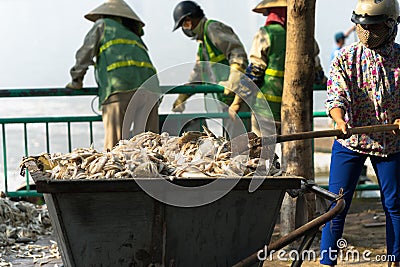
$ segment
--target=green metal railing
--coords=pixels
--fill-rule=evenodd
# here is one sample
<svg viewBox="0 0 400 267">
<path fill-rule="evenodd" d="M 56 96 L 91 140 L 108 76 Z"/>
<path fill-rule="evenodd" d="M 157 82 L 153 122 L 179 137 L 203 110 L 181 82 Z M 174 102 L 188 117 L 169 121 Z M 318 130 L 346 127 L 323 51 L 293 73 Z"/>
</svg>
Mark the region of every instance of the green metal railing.
<svg viewBox="0 0 400 267">
<path fill-rule="evenodd" d="M 8 118 L 0 118 L 0 122 L 2 129 L 3 163 L 4 170 L 5 192 L 8 197 L 40 196 L 40 194 L 30 188 L 28 173 L 26 176 L 26 190 L 10 191 L 8 189 L 7 154 L 7 148 L 6 125 L 19 124 L 23 124 L 24 148 L 24 152 L 25 156 L 29 156 L 28 151 L 28 133 L 27 124 L 45 124 L 46 146 L 46 151 L 50 154 L 50 143 L 49 124 L 60 123 L 67 123 L 67 130 L 68 150 L 72 151 L 71 130 L 71 123 L 88 123 L 89 129 L 89 144 L 93 144 L 95 140 L 93 136 L 93 123 L 102 121 L 101 115 L 95 115 L 91 116 L 48 117 Z M 75 96 L 97 96 L 97 87 L 91 87 L 78 90 L 74 90 L 63 88 L 47 89 L 49 88 L 35 89 L 14 89 L 0 90 L 0 98 L 25 97 L 52 97 Z M 217 85 L 185 85 L 181 86 L 161 86 L 161 94 L 194 93 L 219 93 L 223 92 L 223 88 Z M 160 114 L 160 125 L 164 122 L 167 116 L 171 119 L 179 118 L 180 119 L 187 119 L 199 117 L 200 113 L 185 113 L 183 114 Z M 209 118 L 227 118 L 229 113 L 204 113 L 204 117 Z M 359 185 L 356 190 L 375 190 L 379 189 L 378 185 Z M 315 111 L 313 114 L 314 118 L 321 117 L 326 117 L 326 113 L 321 111 Z M 238 115 L 243 118 L 250 118 L 251 112 L 240 112 Z M 315 85 L 313 91 L 326 90 L 326 86 L 319 86 Z"/>
<path fill-rule="evenodd" d="M 94 115 L 92 116 L 76 116 L 42 117 L 0 118 L 0 122 L 2 129 L 3 163 L 5 188 L 5 192 L 8 197 L 42 196 L 36 190 L 32 190 L 30 185 L 28 173 L 26 173 L 26 186 L 25 190 L 11 191 L 8 190 L 9 178 L 7 156 L 8 151 L 7 146 L 6 125 L 19 124 L 23 124 L 24 155 L 29 157 L 28 144 L 28 124 L 45 124 L 46 145 L 46 152 L 50 153 L 50 139 L 49 124 L 62 123 L 67 124 L 67 135 L 68 151 L 72 151 L 71 124 L 78 123 L 87 122 L 89 126 L 89 144 L 93 144 L 95 140 L 93 136 L 93 123 L 102 121 L 101 115 Z M 97 87 L 89 87 L 78 90 L 74 90 L 65 88 L 50 88 L 28 89 L 6 89 L 0 90 L 0 98 L 39 97 L 53 97 L 76 96 L 97 96 Z M 217 85 L 184 85 L 182 86 L 161 86 L 161 94 L 197 93 L 223 93 L 223 88 Z M 200 113 L 187 113 L 183 114 L 159 114 L 161 125 L 167 117 L 172 120 L 177 119 L 190 119 L 199 117 Z M 204 117 L 209 119 L 220 118 L 229 118 L 228 113 L 204 113 Z M 239 112 L 239 117 L 244 118 L 250 118 L 251 112 Z"/>
</svg>

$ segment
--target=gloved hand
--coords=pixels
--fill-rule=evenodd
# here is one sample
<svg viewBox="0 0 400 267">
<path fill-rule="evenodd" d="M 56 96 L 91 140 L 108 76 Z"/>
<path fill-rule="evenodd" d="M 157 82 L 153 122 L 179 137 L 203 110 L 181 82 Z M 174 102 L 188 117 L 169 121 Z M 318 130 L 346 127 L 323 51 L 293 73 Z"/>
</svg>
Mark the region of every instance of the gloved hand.
<svg viewBox="0 0 400 267">
<path fill-rule="evenodd" d="M 69 83 L 64 87 L 71 89 L 82 89 L 83 87 L 83 86 L 82 82 L 73 81 Z"/>
<path fill-rule="evenodd" d="M 240 83 L 238 87 L 238 89 L 235 93 L 241 97 L 243 99 L 248 99 L 251 95 L 255 95 L 258 93 L 259 89 L 255 83 L 248 77 L 244 75 L 242 77 L 241 75 Z"/>
<path fill-rule="evenodd" d="M 179 94 L 178 98 L 177 98 L 173 104 L 172 112 L 183 112 L 185 110 L 185 106 L 184 102 L 191 96 L 187 94 Z"/>
<path fill-rule="evenodd" d="M 230 70 L 230 72 L 229 77 L 227 81 L 223 81 L 219 82 L 219 85 L 224 87 L 224 94 L 226 95 L 230 95 L 238 90 L 238 88 L 240 84 L 240 79 L 242 74 L 243 74 L 239 69 L 241 68 L 236 64 L 232 64 Z"/>
<path fill-rule="evenodd" d="M 234 122 L 236 119 L 237 114 L 240 109 L 242 101 L 242 99 L 237 95 L 235 95 L 235 97 L 233 101 L 229 107 L 228 112 L 230 117 Z"/>
</svg>

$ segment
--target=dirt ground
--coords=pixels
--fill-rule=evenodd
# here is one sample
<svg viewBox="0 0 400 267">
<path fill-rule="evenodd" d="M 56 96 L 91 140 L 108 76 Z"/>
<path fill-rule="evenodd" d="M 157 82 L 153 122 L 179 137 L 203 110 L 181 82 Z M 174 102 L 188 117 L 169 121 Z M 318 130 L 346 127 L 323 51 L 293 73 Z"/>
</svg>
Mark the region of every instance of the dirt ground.
<svg viewBox="0 0 400 267">
<path fill-rule="evenodd" d="M 383 257 L 386 257 L 385 236 L 385 216 L 379 199 L 373 198 L 355 198 L 353 202 L 346 220 L 343 238 L 347 244 L 346 248 L 342 252 L 342 259 L 339 258 L 337 266 L 361 266 L 378 267 L 387 266 L 387 263 L 381 261 Z M 263 266 L 266 267 L 272 266 L 281 267 L 291 266 L 292 262 L 288 254 L 292 248 L 285 248 L 286 255 L 278 259 L 276 254 L 272 260 L 265 261 Z M 309 251 L 315 252 L 316 257 L 310 261 L 304 261 L 302 266 L 308 267 L 321 266 L 319 263 L 319 245 L 321 236 L 319 231 Z M 279 225 L 277 223 L 272 241 L 279 237 Z M 360 257 L 357 259 L 357 254 Z M 313 256 L 314 254 L 309 254 Z"/>
</svg>

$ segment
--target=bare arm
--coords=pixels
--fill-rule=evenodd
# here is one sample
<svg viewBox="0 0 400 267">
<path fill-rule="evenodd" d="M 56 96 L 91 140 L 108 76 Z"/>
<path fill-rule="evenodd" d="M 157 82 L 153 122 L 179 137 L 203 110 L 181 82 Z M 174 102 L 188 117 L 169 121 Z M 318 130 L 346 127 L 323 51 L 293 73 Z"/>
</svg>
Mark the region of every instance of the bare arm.
<svg viewBox="0 0 400 267">
<path fill-rule="evenodd" d="M 340 129 L 345 134 L 347 134 L 347 125 L 344 119 L 344 115 L 345 113 L 343 109 L 341 108 L 332 108 L 329 112 L 329 113 L 331 117 L 336 123 L 336 129 Z"/>
<path fill-rule="evenodd" d="M 395 119 L 395 121 L 393 123 L 398 125 L 399 127 L 399 129 L 392 132 L 395 134 L 396 134 L 400 133 L 400 118 L 397 119 Z"/>
<path fill-rule="evenodd" d="M 355 25 L 353 26 L 344 34 L 345 36 L 346 37 L 347 37 L 355 30 L 356 26 Z"/>
</svg>

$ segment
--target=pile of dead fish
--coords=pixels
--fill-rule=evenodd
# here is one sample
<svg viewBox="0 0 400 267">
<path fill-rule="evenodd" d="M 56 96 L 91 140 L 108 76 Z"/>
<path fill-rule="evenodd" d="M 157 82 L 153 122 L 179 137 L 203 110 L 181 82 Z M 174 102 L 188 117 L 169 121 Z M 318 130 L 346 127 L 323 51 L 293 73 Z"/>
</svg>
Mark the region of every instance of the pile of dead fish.
<svg viewBox="0 0 400 267">
<path fill-rule="evenodd" d="M 217 137 L 211 133 L 193 132 L 188 132 L 181 137 L 169 136 L 168 133 L 156 134 L 149 131 L 135 136 L 129 140 L 121 140 L 111 151 L 99 152 L 92 148 L 80 148 L 66 154 L 57 153 L 53 154 L 45 153 L 39 156 L 25 158 L 21 163 L 22 168 L 30 161 L 34 161 L 39 169 L 49 174 L 52 179 L 82 179 L 152 177 L 224 177 L 251 176 L 255 174 L 266 175 L 271 175 L 277 172 L 276 165 L 269 159 L 251 156 L 252 153 L 233 155 L 230 142 L 221 137 Z"/>
<path fill-rule="evenodd" d="M 27 264 L 32 263 L 28 266 L 41 266 L 50 263 L 50 262 L 61 258 L 61 256 L 56 242 L 51 240 L 50 240 L 48 245 L 26 244 L 15 243 L 14 245 L 8 246 L 3 249 L 0 253 L 0 267 L 17 266 L 24 262 L 24 267 L 26 263 Z M 15 264 L 11 263 L 15 261 Z M 55 263 L 54 266 L 58 266 Z M 6 260 L 8 259 L 12 262 Z"/>
<path fill-rule="evenodd" d="M 52 232 L 51 224 L 46 205 L 35 205 L 31 203 L 23 201 L 15 202 L 7 198 L 0 198 L 0 266 L 13 266 L 13 264 L 6 259 L 11 258 L 20 258 L 32 260 L 32 263 L 46 262 L 51 259 L 60 258 L 58 250 L 57 243 L 53 241 L 51 244 L 43 246 L 34 244 L 38 240 L 43 238 L 43 236 L 50 236 Z"/>
<path fill-rule="evenodd" d="M 4 246 L 11 245 L 17 242 L 26 242 L 35 241 L 38 236 L 47 235 L 51 234 L 52 229 L 51 224 L 46 206 L 39 206 L 25 201 L 14 202 L 6 198 L 0 198 L 0 246 Z"/>
</svg>

